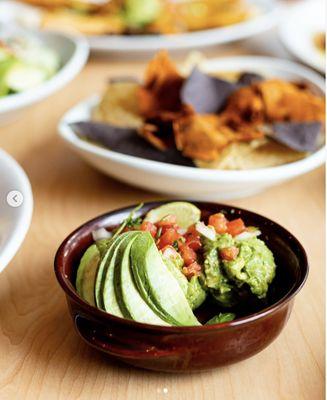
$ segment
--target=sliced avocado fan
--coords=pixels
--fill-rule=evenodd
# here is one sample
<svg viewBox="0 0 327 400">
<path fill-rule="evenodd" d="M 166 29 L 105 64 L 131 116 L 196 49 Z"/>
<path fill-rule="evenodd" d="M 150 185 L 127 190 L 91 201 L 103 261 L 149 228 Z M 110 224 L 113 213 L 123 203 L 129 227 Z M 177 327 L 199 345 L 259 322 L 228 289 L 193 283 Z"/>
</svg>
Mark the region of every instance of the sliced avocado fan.
<svg viewBox="0 0 327 400">
<path fill-rule="evenodd" d="M 158 315 L 168 323 L 173 325 L 186 326 L 200 325 L 199 321 L 195 317 L 183 291 L 175 278 L 166 266 L 157 247 L 151 235 L 147 232 L 143 232 L 136 237 L 131 247 L 131 264 L 134 279 L 139 292 L 143 298 L 153 310 Z"/>
<path fill-rule="evenodd" d="M 86 250 L 81 260 L 77 271 L 76 284 L 76 288 L 79 295 L 91 305 L 95 305 L 94 287 L 99 264 L 100 260 L 100 254 L 95 243 Z"/>
<path fill-rule="evenodd" d="M 155 313 L 143 298 L 138 291 L 134 281 L 131 269 L 131 264 L 130 253 L 132 245 L 137 237 L 142 232 L 128 232 L 123 242 L 121 242 L 116 259 L 114 271 L 114 280 L 115 292 L 117 300 L 124 317 L 140 322 L 161 325 L 169 325 Z"/>
</svg>

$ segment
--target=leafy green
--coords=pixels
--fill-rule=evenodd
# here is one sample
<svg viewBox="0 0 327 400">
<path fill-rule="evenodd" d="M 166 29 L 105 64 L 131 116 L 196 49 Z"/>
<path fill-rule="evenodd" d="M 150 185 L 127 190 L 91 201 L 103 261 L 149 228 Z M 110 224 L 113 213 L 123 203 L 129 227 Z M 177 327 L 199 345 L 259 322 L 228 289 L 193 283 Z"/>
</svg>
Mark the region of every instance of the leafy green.
<svg viewBox="0 0 327 400">
<path fill-rule="evenodd" d="M 208 321 L 207 321 L 206 325 L 211 325 L 221 323 L 229 322 L 234 320 L 236 316 L 234 313 L 220 313 Z"/>
<path fill-rule="evenodd" d="M 130 213 L 128 216 L 121 224 L 118 228 L 119 229 L 115 230 L 113 238 L 117 237 L 125 228 L 126 227 L 132 228 L 140 224 L 142 220 L 140 217 L 134 218 L 134 214 L 143 207 L 143 203 L 141 203 L 135 207 Z"/>
</svg>

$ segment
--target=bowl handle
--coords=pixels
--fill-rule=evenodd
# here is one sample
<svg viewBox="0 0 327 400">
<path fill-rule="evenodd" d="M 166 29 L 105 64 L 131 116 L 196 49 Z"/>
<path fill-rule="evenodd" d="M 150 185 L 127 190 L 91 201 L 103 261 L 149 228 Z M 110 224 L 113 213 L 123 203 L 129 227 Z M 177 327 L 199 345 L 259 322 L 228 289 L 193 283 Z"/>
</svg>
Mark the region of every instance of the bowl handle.
<svg viewBox="0 0 327 400">
<path fill-rule="evenodd" d="M 130 358 L 138 358 L 169 357 L 180 356 L 178 349 L 172 348 L 165 350 L 159 349 L 152 345 L 148 345 L 144 342 L 137 341 L 135 345 L 135 337 L 132 336 L 132 340 L 123 340 L 127 339 L 121 335 L 118 335 L 108 331 L 109 328 L 94 321 L 92 321 L 92 326 L 90 326 L 90 321 L 86 318 L 80 315 L 75 315 L 75 327 L 82 338 L 89 344 L 97 349 L 105 352 L 117 357 Z"/>
</svg>

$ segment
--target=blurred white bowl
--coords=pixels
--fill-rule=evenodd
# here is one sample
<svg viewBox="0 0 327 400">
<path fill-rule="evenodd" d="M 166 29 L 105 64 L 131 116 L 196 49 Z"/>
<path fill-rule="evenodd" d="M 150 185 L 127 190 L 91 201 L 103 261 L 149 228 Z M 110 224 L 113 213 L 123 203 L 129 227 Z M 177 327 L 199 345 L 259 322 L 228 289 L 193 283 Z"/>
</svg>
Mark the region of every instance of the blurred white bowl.
<svg viewBox="0 0 327 400">
<path fill-rule="evenodd" d="M 33 208 L 33 200 L 31 187 L 28 179 L 25 173 L 15 160 L 0 148 L 0 169 L 1 173 L 0 186 L 0 272 L 5 268 L 17 252 L 23 241 L 29 228 L 31 220 Z M 13 191 L 19 191 L 17 198 L 14 193 L 8 194 Z M 8 205 L 13 204 L 15 207 Z"/>
<path fill-rule="evenodd" d="M 49 47 L 58 53 L 61 61 L 61 67 L 54 76 L 38 86 L 21 93 L 10 95 L 0 98 L 0 124 L 17 118 L 17 113 L 33 104 L 42 100 L 62 88 L 72 80 L 82 69 L 87 61 L 89 53 L 89 47 L 86 39 L 81 36 L 70 35 L 49 31 L 35 32 L 33 34 Z M 24 32 L 22 29 L 17 28 L 17 32 Z"/>
<path fill-rule="evenodd" d="M 325 73 L 326 66 L 325 61 L 326 57 L 325 53 L 316 48 L 314 41 L 315 34 L 326 31 L 326 4 L 325 0 L 308 0 L 310 1 L 301 2 L 290 7 L 289 11 L 284 16 L 281 20 L 279 26 L 279 33 L 281 41 L 292 54 L 300 60 L 313 68 L 319 70 L 321 73 Z"/>
<path fill-rule="evenodd" d="M 120 53 L 141 52 L 153 52 L 162 49 L 176 50 L 197 48 L 201 48 L 205 46 L 223 44 L 247 38 L 268 31 L 276 25 L 282 14 L 283 8 L 280 2 L 276 0 L 248 0 L 249 6 L 258 10 L 258 14 L 245 21 L 226 26 L 190 32 L 162 35 L 111 35 L 87 36 L 92 50 L 104 52 L 116 52 Z"/>
<path fill-rule="evenodd" d="M 87 36 L 91 49 L 96 51 L 112 53 L 154 52 L 162 49 L 177 50 L 195 48 L 200 48 L 205 46 L 221 44 L 243 39 L 262 33 L 276 26 L 280 18 L 284 8 L 282 4 L 279 0 L 247 0 L 248 6 L 256 11 L 255 15 L 250 19 L 237 23 L 221 27 L 190 32 L 162 35 L 151 35 L 147 34 L 137 35 L 112 35 L 108 34 Z M 12 22 L 25 26 L 32 26 L 37 27 L 41 26 L 42 18 L 42 11 L 32 6 L 27 6 L 15 1 L 1 0 L 0 5 L 0 21 Z M 57 28 L 55 24 L 53 28 Z"/>
<path fill-rule="evenodd" d="M 129 184 L 153 191 L 186 198 L 213 200 L 221 200 L 245 197 L 310 171 L 324 163 L 325 155 L 324 148 L 320 149 L 303 160 L 271 168 L 265 168 L 247 171 L 229 171 L 204 169 L 173 165 L 144 159 L 117 153 L 87 142 L 79 138 L 70 127 L 69 123 L 90 119 L 91 112 L 100 99 L 97 95 L 78 104 L 65 114 L 60 122 L 58 128 L 60 135 L 71 148 L 90 164 L 104 173 Z M 324 93 L 325 87 L 324 80 L 317 74 L 306 68 L 289 61 L 263 57 L 231 57 L 207 60 L 200 66 L 205 72 L 231 71 L 248 71 L 261 73 L 265 76 L 272 76 L 307 81 Z"/>
</svg>

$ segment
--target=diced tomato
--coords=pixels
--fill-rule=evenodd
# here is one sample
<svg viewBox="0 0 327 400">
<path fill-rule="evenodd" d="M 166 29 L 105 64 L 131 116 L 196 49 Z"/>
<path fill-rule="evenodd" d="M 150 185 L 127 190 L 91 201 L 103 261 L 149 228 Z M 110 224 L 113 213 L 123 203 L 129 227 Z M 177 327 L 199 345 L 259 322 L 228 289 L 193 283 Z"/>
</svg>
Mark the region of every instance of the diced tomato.
<svg viewBox="0 0 327 400">
<path fill-rule="evenodd" d="M 219 253 L 222 259 L 228 261 L 232 261 L 236 259 L 239 253 L 239 249 L 237 247 L 233 246 L 230 247 L 221 249 Z"/>
<path fill-rule="evenodd" d="M 142 231 L 146 231 L 150 232 L 150 234 L 154 237 L 156 236 L 157 232 L 157 227 L 152 223 L 147 221 L 143 221 L 140 227 L 140 228 Z"/>
<path fill-rule="evenodd" d="M 189 226 L 187 230 L 187 234 L 198 234 L 198 232 L 197 232 L 195 224 L 194 224 L 190 226 Z"/>
<path fill-rule="evenodd" d="M 124 233 L 127 232 L 134 230 L 135 229 L 131 227 L 127 227 L 127 225 L 123 230 L 122 232 Z"/>
<path fill-rule="evenodd" d="M 187 266 L 193 263 L 197 258 L 197 256 L 194 250 L 189 247 L 188 245 L 184 244 L 180 244 L 179 246 L 179 250 L 182 257 L 186 266 Z"/>
<path fill-rule="evenodd" d="M 227 232 L 231 234 L 233 236 L 235 236 L 245 231 L 246 228 L 244 223 L 242 219 L 240 218 L 238 218 L 227 223 Z"/>
<path fill-rule="evenodd" d="M 202 247 L 201 239 L 199 234 L 186 234 L 186 245 L 190 247 L 192 250 L 197 251 Z"/>
<path fill-rule="evenodd" d="M 215 214 L 214 214 L 209 217 L 208 224 L 209 225 L 213 226 L 218 234 L 222 234 L 227 232 L 227 225 L 228 221 L 223 213 L 217 213 Z"/>
<path fill-rule="evenodd" d="M 194 276 L 199 276 L 203 267 L 195 261 L 186 267 L 183 267 L 182 270 L 183 274 L 189 279 Z"/>
<path fill-rule="evenodd" d="M 159 227 L 165 228 L 170 227 L 175 227 L 177 220 L 176 216 L 172 215 L 169 214 L 156 223 L 156 225 L 159 229 Z"/>
<path fill-rule="evenodd" d="M 166 230 L 159 239 L 157 243 L 157 245 L 160 250 L 164 248 L 165 246 L 170 245 L 174 245 L 172 244 L 182 236 L 173 228 L 170 228 Z"/>
</svg>

